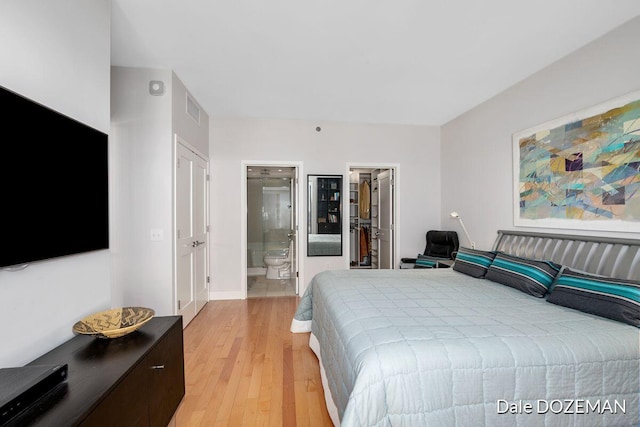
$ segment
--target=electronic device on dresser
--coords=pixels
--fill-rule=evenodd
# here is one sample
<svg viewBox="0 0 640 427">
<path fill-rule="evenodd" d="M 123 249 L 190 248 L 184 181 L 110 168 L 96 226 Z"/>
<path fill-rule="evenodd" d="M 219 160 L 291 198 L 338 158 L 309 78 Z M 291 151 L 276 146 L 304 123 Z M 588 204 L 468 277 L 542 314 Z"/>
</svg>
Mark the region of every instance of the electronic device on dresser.
<svg viewBox="0 0 640 427">
<path fill-rule="evenodd" d="M 38 414 L 44 411 L 66 392 L 66 380 L 69 366 L 65 365 L 40 365 L 0 369 L 0 426 L 11 426 L 28 425 Z"/>
<path fill-rule="evenodd" d="M 0 211 L 0 267 L 13 266 L 46 259 L 108 248 L 108 138 L 106 134 L 4 88 L 0 87 L 0 108 L 2 112 L 1 156 L 4 162 L 0 170 L 0 192 L 3 197 L 3 207 Z"/>
</svg>

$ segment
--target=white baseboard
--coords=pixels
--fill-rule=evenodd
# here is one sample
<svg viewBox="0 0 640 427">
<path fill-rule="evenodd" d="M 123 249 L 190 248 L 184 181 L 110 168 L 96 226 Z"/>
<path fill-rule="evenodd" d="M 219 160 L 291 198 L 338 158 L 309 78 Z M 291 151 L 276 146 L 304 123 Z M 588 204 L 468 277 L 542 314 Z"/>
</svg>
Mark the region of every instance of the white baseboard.
<svg viewBox="0 0 640 427">
<path fill-rule="evenodd" d="M 243 292 L 239 291 L 210 291 L 209 296 L 210 300 L 231 300 L 244 299 Z"/>
</svg>

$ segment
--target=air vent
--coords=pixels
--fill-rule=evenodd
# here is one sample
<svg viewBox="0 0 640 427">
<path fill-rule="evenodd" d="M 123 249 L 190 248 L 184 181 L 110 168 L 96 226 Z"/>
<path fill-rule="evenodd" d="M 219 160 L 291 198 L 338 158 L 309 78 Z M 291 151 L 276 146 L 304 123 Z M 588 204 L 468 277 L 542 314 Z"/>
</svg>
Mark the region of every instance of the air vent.
<svg viewBox="0 0 640 427">
<path fill-rule="evenodd" d="M 200 124 L 200 108 L 197 104 L 189 94 L 187 94 L 186 103 L 186 108 L 187 114 L 193 118 L 196 122 L 196 123 Z"/>
</svg>

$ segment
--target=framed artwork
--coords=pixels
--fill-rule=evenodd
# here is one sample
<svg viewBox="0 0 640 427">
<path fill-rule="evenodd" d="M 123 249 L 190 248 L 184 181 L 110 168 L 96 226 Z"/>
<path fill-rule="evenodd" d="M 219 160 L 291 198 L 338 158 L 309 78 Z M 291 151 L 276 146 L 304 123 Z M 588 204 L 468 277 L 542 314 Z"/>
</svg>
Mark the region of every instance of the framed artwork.
<svg viewBox="0 0 640 427">
<path fill-rule="evenodd" d="M 514 196 L 514 226 L 640 232 L 640 90 L 576 113 L 513 134 Z"/>
</svg>

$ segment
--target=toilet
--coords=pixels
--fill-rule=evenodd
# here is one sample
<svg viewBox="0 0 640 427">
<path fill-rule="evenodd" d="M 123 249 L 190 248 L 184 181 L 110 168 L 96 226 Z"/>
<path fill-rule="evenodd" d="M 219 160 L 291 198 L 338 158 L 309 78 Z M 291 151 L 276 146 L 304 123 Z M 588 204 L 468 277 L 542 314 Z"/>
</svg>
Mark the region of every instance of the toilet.
<svg viewBox="0 0 640 427">
<path fill-rule="evenodd" d="M 291 277 L 291 261 L 292 243 L 291 241 L 289 248 L 270 250 L 264 255 L 263 261 L 267 267 L 266 278 L 269 279 L 286 279 Z"/>
</svg>

